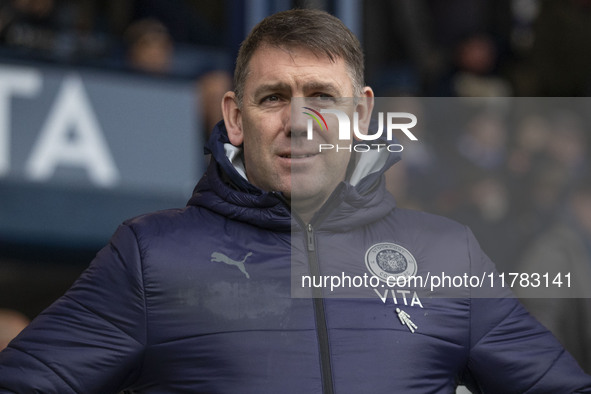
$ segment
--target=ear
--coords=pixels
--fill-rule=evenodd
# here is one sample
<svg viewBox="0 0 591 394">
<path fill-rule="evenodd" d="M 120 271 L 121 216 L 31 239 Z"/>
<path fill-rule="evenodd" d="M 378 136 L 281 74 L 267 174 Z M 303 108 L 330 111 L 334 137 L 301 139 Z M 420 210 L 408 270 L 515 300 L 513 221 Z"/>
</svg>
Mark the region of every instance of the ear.
<svg viewBox="0 0 591 394">
<path fill-rule="evenodd" d="M 374 93 L 372 89 L 367 85 L 363 90 L 356 107 L 356 112 L 358 113 L 359 119 L 358 126 L 359 124 L 359 129 L 363 134 L 367 134 L 369 127 L 371 116 L 374 106 Z"/>
<path fill-rule="evenodd" d="M 224 121 L 231 145 L 238 146 L 242 145 L 244 137 L 243 134 L 241 112 L 236 102 L 235 92 L 229 91 L 223 97 L 221 105 Z"/>
</svg>

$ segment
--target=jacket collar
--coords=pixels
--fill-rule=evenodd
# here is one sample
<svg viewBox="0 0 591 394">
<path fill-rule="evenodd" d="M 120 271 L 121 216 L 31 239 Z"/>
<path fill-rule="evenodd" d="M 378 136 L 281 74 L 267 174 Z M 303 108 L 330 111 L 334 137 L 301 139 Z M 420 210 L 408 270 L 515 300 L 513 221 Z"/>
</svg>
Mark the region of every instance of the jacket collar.
<svg viewBox="0 0 591 394">
<path fill-rule="evenodd" d="M 241 148 L 231 145 L 223 121 L 220 121 L 214 129 L 205 148 L 205 154 L 211 154 L 212 159 L 206 173 L 196 187 L 188 205 L 203 206 L 227 217 L 251 223 L 261 227 L 287 231 L 291 228 L 292 220 L 289 207 L 280 193 L 264 191 L 248 182 L 245 174 Z M 383 173 L 400 159 L 400 155 L 391 153 L 384 149 L 379 152 L 369 152 L 357 155 L 355 166 L 346 182 L 342 182 L 327 202 L 312 220 L 322 221 L 322 226 L 339 231 L 345 231 L 350 228 L 375 220 L 394 208 L 394 200 L 386 190 L 382 178 Z"/>
</svg>

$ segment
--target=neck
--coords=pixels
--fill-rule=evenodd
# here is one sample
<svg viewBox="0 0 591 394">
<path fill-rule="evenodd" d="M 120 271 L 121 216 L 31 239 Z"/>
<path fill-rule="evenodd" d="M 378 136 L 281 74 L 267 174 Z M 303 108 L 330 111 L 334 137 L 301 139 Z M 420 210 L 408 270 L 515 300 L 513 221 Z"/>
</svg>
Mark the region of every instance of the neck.
<svg viewBox="0 0 591 394">
<path fill-rule="evenodd" d="M 320 195 L 312 197 L 304 198 L 293 198 L 289 200 L 290 205 L 292 209 L 299 217 L 304 223 L 308 224 L 312 219 L 318 210 L 325 204 L 328 199 L 328 196 Z"/>
<path fill-rule="evenodd" d="M 311 220 L 314 215 L 315 212 L 303 213 L 299 211 L 295 211 L 296 213 L 302 221 L 306 224 L 310 223 Z"/>
</svg>

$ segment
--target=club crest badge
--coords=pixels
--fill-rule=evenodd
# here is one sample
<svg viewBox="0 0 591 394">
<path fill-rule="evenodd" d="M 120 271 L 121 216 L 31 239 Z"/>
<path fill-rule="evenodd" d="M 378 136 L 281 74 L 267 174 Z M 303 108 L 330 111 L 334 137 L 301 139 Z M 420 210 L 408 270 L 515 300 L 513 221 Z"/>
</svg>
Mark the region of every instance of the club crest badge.
<svg viewBox="0 0 591 394">
<path fill-rule="evenodd" d="M 410 252 L 405 248 L 397 244 L 385 242 L 373 245 L 367 251 L 365 257 L 365 262 L 367 267 L 370 272 L 384 282 L 390 277 L 406 276 L 406 277 L 415 275 L 417 271 L 417 262 Z"/>
</svg>

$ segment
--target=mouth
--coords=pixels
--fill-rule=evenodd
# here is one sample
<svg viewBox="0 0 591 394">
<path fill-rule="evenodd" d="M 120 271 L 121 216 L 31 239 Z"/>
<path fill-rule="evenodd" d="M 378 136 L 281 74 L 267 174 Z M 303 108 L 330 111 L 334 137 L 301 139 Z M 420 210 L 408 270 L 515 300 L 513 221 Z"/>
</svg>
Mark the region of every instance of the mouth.
<svg viewBox="0 0 591 394">
<path fill-rule="evenodd" d="M 312 153 L 314 154 L 284 154 L 280 155 L 281 158 L 292 159 L 300 159 L 312 157 L 317 155 L 317 153 Z"/>
</svg>

